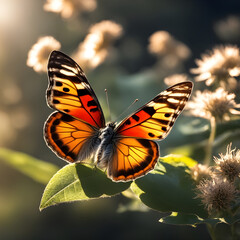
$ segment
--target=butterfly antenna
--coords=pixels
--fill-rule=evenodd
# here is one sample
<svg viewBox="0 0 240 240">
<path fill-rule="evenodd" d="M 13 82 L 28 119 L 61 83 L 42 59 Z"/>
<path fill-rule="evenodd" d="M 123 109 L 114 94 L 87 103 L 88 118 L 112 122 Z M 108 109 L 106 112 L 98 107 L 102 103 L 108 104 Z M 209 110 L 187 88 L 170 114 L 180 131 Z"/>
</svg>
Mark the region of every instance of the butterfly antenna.
<svg viewBox="0 0 240 240">
<path fill-rule="evenodd" d="M 109 112 L 110 117 L 110 121 L 112 121 L 111 118 L 111 114 L 109 102 L 107 89 L 103 90 L 105 91 L 107 104 Z"/>
<path fill-rule="evenodd" d="M 117 117 L 115 121 L 128 111 L 139 99 L 135 99 L 126 110 L 125 110 Z"/>
</svg>

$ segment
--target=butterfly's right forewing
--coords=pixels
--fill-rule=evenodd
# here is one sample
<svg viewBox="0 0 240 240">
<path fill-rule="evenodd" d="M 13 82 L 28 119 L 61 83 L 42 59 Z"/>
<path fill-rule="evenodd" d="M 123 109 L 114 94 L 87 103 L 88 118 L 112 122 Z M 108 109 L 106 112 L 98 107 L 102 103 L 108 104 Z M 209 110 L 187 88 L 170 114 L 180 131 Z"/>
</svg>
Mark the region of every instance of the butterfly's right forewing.
<svg viewBox="0 0 240 240">
<path fill-rule="evenodd" d="M 159 140 L 165 138 L 172 128 L 177 118 L 182 111 L 186 104 L 191 94 L 193 84 L 190 82 L 182 82 L 171 87 L 162 92 L 158 95 L 152 100 L 123 121 L 118 127 L 116 131 L 120 135 L 128 137 L 136 137 L 154 140 Z"/>
</svg>

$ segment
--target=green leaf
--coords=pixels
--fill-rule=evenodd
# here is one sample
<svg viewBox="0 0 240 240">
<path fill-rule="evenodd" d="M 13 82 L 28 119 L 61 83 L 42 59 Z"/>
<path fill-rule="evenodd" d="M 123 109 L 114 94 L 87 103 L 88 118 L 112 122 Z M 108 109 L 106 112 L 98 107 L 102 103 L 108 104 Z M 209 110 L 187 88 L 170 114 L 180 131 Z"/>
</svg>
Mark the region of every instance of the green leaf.
<svg viewBox="0 0 240 240">
<path fill-rule="evenodd" d="M 192 165 L 191 161 L 187 160 L 183 157 L 181 162 L 179 157 L 174 158 L 174 156 L 169 156 L 162 159 L 165 161 L 159 161 L 154 171 L 153 171 L 144 177 L 136 180 L 132 183 L 131 188 L 138 196 L 143 203 L 149 207 L 156 210 L 163 212 L 180 212 L 185 213 L 196 214 L 199 216 L 204 217 L 208 216 L 202 205 L 199 199 L 196 199 L 195 188 L 195 183 L 189 174 L 189 167 L 186 165 Z"/>
<path fill-rule="evenodd" d="M 168 163 L 176 167 L 181 166 L 185 167 L 186 166 L 190 168 L 191 167 L 195 166 L 197 163 L 198 162 L 192 159 L 192 158 L 181 155 L 169 154 L 171 155 L 168 155 L 164 157 L 160 157 L 161 161 L 167 163 Z"/>
<path fill-rule="evenodd" d="M 201 224 L 207 223 L 213 225 L 215 225 L 219 223 L 226 223 L 224 219 L 222 218 L 214 218 L 210 219 L 206 218 L 206 219 L 201 218 L 195 214 L 190 214 L 182 213 L 172 212 L 172 214 L 168 216 L 164 217 L 159 220 L 159 222 L 167 224 L 180 225 L 189 225 L 193 227 L 196 227 L 196 225 Z"/>
<path fill-rule="evenodd" d="M 237 215 L 231 215 L 223 216 L 225 217 L 221 219 L 224 219 L 225 223 L 232 224 L 237 223 L 235 222 L 240 222 L 240 214 L 235 214 Z"/>
<path fill-rule="evenodd" d="M 83 200 L 93 199 L 103 197 L 112 196 L 125 190 L 130 187 L 130 183 L 118 183 L 114 182 L 107 178 L 106 174 L 97 168 L 92 167 L 88 165 L 80 164 L 68 164 L 68 165 L 59 170 L 52 178 L 47 185 L 43 194 L 40 206 L 40 210 L 45 208 L 59 203 L 76 201 Z"/>
<path fill-rule="evenodd" d="M 13 167 L 34 180 L 43 184 L 46 184 L 54 174 L 58 171 L 58 167 L 52 164 L 45 162 L 23 153 L 11 150 L 2 148 L 0 148 L 0 160 L 4 161 L 4 162 L 12 167 Z"/>
</svg>

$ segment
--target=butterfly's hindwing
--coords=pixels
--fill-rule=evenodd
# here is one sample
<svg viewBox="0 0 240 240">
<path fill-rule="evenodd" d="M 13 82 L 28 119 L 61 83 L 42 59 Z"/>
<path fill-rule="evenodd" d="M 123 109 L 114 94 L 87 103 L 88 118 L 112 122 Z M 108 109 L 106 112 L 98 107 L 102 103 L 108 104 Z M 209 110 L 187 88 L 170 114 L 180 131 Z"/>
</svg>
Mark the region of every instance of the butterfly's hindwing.
<svg viewBox="0 0 240 240">
<path fill-rule="evenodd" d="M 68 115 L 60 112 L 54 112 L 45 123 L 45 139 L 49 147 L 61 158 L 70 162 L 81 161 L 91 156 L 91 154 L 95 151 L 99 144 L 98 134 L 98 130 L 86 123 Z"/>
<path fill-rule="evenodd" d="M 124 136 L 136 137 L 155 140 L 159 140 L 165 138 L 170 131 L 176 119 L 179 115 L 183 109 L 190 96 L 192 88 L 192 82 L 184 82 L 175 85 L 169 88 L 158 95 L 152 100 L 129 117 L 126 119 L 118 126 L 117 133 Z"/>
<path fill-rule="evenodd" d="M 87 80 L 87 79 L 82 69 L 70 58 L 64 54 L 57 51 L 53 51 L 50 56 L 48 65 L 49 85 L 47 91 L 47 101 L 50 107 L 75 117 L 84 121 L 98 128 L 105 126 L 105 122 L 102 110 L 95 94 Z"/>
<path fill-rule="evenodd" d="M 127 138 L 119 138 L 116 142 L 113 151 L 113 155 L 112 159 L 108 164 L 108 176 L 114 181 L 129 181 L 144 175 L 153 169 L 159 157 L 159 152 L 158 145 L 153 141 L 145 139 L 141 139 L 131 138 L 125 137 Z"/>
</svg>

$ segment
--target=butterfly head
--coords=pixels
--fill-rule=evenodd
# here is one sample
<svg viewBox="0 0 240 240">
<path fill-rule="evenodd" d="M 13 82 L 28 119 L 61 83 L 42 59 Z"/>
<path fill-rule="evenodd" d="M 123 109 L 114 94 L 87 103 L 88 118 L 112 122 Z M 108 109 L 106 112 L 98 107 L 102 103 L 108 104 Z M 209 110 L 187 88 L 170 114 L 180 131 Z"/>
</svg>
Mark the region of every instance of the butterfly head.
<svg viewBox="0 0 240 240">
<path fill-rule="evenodd" d="M 100 139 L 101 137 L 104 138 L 107 136 L 111 136 L 111 138 L 114 134 L 116 126 L 116 123 L 114 122 L 110 122 L 106 124 L 106 127 L 101 129 L 100 132 Z"/>
<path fill-rule="evenodd" d="M 115 129 L 117 124 L 114 122 L 110 122 L 106 124 L 106 127 L 110 128 Z"/>
<path fill-rule="evenodd" d="M 100 132 L 99 137 L 101 140 L 101 144 L 108 144 L 111 140 L 115 134 L 115 132 L 116 124 L 114 122 L 111 122 L 107 123 L 105 128 L 100 129 Z"/>
</svg>

